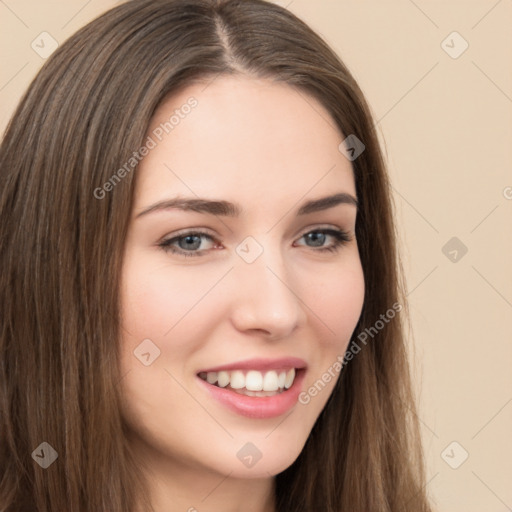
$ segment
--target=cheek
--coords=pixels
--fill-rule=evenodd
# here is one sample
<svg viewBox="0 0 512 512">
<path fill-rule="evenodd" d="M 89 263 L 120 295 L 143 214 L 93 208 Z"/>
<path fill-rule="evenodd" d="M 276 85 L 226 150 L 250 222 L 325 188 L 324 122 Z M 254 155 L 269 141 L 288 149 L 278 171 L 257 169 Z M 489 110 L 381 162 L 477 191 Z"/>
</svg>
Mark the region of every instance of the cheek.
<svg viewBox="0 0 512 512">
<path fill-rule="evenodd" d="M 216 275 L 204 275 L 198 268 L 190 269 L 178 266 L 172 267 L 167 265 L 156 267 L 147 263 L 141 258 L 135 258 L 125 264 L 122 292 L 123 325 L 130 334 L 145 337 L 153 336 L 160 339 L 170 336 L 172 331 L 178 329 L 183 322 L 188 322 L 191 315 L 194 316 L 194 321 L 200 322 L 204 316 L 194 315 L 194 309 L 215 283 Z"/>
<path fill-rule="evenodd" d="M 308 303 L 312 304 L 313 313 L 309 316 L 311 331 L 317 333 L 312 335 L 316 341 L 316 349 L 310 375 L 310 384 L 324 375 L 326 379 L 322 385 L 326 392 L 322 393 L 322 399 L 317 399 L 317 405 L 325 402 L 334 387 L 339 375 L 338 371 L 328 375 L 325 373 L 338 361 L 344 357 L 360 316 L 363 307 L 365 292 L 365 285 L 363 271 L 358 259 L 352 266 L 338 267 L 329 273 L 329 277 L 324 279 L 322 284 L 309 288 Z"/>
<path fill-rule="evenodd" d="M 365 285 L 363 271 L 358 257 L 354 257 L 345 265 L 334 266 L 324 272 L 314 280 L 314 284 L 308 286 L 304 295 L 306 303 L 311 310 L 310 318 L 314 318 L 321 332 L 327 333 L 322 338 L 326 344 L 331 345 L 337 349 L 341 349 L 347 344 L 357 324 L 363 307 L 365 292 Z"/>
</svg>

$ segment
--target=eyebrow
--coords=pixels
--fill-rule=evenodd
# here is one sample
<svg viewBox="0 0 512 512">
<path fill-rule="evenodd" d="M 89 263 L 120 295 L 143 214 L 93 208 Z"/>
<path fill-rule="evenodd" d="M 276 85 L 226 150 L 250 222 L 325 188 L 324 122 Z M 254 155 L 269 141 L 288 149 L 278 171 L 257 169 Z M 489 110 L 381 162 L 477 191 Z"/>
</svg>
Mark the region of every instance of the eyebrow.
<svg viewBox="0 0 512 512">
<path fill-rule="evenodd" d="M 243 211 L 242 207 L 238 204 L 222 200 L 212 200 L 201 198 L 174 198 L 160 201 L 144 209 L 136 215 L 136 218 L 154 212 L 171 209 L 176 209 L 221 216 L 235 217 L 239 217 Z M 336 194 L 308 201 L 303 204 L 299 209 L 297 215 L 304 215 L 332 208 L 340 204 L 345 204 L 352 205 L 358 208 L 358 200 L 353 195 L 343 192 Z"/>
</svg>

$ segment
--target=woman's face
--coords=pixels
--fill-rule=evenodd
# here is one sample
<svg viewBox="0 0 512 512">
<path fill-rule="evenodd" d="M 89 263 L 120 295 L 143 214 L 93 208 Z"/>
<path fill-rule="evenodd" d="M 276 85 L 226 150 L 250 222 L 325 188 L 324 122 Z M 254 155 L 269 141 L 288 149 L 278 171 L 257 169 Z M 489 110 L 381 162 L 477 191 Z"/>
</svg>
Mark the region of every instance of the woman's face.
<svg viewBox="0 0 512 512">
<path fill-rule="evenodd" d="M 339 365 L 360 315 L 364 297 L 364 280 L 355 236 L 356 208 L 348 196 L 357 197 L 351 163 L 338 149 L 343 139 L 330 115 L 315 99 L 286 85 L 248 78 L 219 76 L 210 83 L 190 86 L 160 105 L 148 130 L 147 153 L 138 167 L 136 197 L 126 244 L 122 277 L 122 378 L 123 411 L 134 443 L 150 461 L 172 471 L 203 470 L 243 478 L 270 476 L 285 470 L 299 455 L 339 376 Z M 179 199 L 197 201 L 187 210 L 169 202 Z M 310 202 L 340 194 L 341 201 Z"/>
</svg>

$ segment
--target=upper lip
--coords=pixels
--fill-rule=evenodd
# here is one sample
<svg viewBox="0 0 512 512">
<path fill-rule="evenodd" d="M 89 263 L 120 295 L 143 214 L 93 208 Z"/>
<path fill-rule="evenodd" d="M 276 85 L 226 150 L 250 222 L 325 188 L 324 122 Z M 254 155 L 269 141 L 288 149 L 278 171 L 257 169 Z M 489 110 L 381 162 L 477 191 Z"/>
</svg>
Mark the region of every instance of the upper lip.
<svg viewBox="0 0 512 512">
<path fill-rule="evenodd" d="M 304 360 L 296 357 L 285 357 L 283 358 L 274 359 L 264 358 L 259 358 L 249 359 L 204 369 L 199 371 L 198 373 L 203 373 L 236 370 L 254 370 L 263 371 L 287 368 L 292 368 L 299 369 L 304 368 L 307 366 Z"/>
</svg>

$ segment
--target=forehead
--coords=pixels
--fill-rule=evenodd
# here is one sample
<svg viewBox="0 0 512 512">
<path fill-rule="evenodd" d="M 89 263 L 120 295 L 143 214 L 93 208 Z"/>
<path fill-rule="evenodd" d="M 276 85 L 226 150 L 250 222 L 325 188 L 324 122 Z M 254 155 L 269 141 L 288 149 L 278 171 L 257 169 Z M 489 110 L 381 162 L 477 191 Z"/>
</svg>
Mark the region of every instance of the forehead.
<svg viewBox="0 0 512 512">
<path fill-rule="evenodd" d="M 280 200 L 287 197 L 298 200 L 306 194 L 317 196 L 325 192 L 344 191 L 356 195 L 351 163 L 338 149 L 344 137 L 327 110 L 313 97 L 286 84 L 240 76 L 219 76 L 212 81 L 190 85 L 165 100 L 157 110 L 151 121 L 147 134 L 156 144 L 139 165 L 138 197 L 157 200 L 172 193 L 217 196 L 236 195 L 238 202 L 251 199 Z"/>
</svg>

